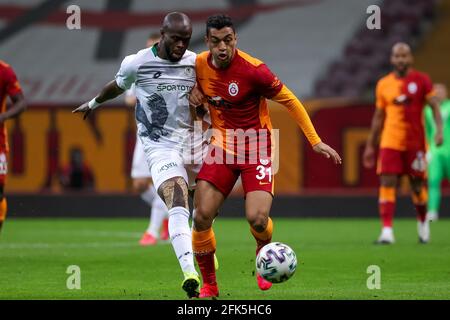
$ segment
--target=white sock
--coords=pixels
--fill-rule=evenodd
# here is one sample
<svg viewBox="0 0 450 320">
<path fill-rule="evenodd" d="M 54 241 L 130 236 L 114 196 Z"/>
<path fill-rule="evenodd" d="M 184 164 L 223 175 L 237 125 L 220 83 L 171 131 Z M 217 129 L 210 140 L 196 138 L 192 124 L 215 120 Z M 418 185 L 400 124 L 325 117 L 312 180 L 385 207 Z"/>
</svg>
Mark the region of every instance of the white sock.
<svg viewBox="0 0 450 320">
<path fill-rule="evenodd" d="M 181 269 L 185 272 L 190 272 L 197 273 L 194 264 L 192 244 L 192 235 L 191 230 L 189 224 L 189 211 L 182 207 L 174 207 L 168 211 L 169 215 L 169 221 L 168 225 L 169 233 L 172 245 L 174 249 L 176 255 L 179 261 Z"/>
<path fill-rule="evenodd" d="M 152 202 L 151 208 L 151 212 L 150 221 L 147 231 L 147 233 L 151 234 L 152 236 L 156 238 L 159 236 L 159 232 L 160 230 L 164 219 L 167 215 L 167 211 L 168 211 L 167 207 L 160 197 L 159 196 L 155 196 Z"/>
<path fill-rule="evenodd" d="M 155 197 L 159 197 L 158 196 L 155 188 L 152 183 L 145 191 L 140 194 L 142 200 L 148 204 L 150 207 Z"/>
</svg>

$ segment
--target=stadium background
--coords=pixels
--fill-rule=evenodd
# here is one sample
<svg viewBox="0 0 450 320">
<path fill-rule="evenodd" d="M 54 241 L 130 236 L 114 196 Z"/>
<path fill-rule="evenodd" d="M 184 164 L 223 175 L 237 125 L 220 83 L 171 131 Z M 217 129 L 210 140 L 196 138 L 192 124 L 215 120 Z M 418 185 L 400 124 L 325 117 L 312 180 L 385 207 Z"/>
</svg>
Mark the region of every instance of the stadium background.
<svg viewBox="0 0 450 320">
<path fill-rule="evenodd" d="M 389 49 L 395 41 L 402 40 L 411 43 L 415 53 L 416 68 L 428 72 L 434 81 L 450 85 L 450 69 L 443 66 L 450 48 L 450 1 L 374 0 L 322 0 L 298 1 L 282 0 L 210 1 L 82 0 L 75 1 L 35 0 L 0 0 L 0 57 L 14 68 L 22 85 L 29 107 L 20 117 L 7 122 L 11 149 L 7 185 L 9 216 L 148 216 L 148 208 L 132 190 L 129 174 L 135 137 L 134 110 L 125 107 L 122 96 L 102 107 L 90 121 L 83 121 L 80 116 L 71 114 L 72 109 L 93 97 L 116 73 L 123 57 L 142 48 L 148 34 L 157 31 L 164 15 L 173 10 L 185 11 L 192 19 L 194 31 L 190 49 L 199 52 L 206 49 L 203 40 L 205 19 L 215 12 L 226 12 L 236 20 L 239 48 L 262 59 L 305 104 L 320 136 L 343 156 L 343 166 L 337 167 L 313 153 L 297 126 L 283 107 L 272 103 L 270 109 L 274 127 L 280 129 L 280 170 L 276 177 L 276 194 L 272 214 L 276 216 L 377 216 L 377 178 L 374 171 L 362 168 L 361 157 L 374 107 L 373 93 L 376 80 L 389 70 Z M 95 192 L 68 193 L 61 190 L 57 178 L 58 169 L 68 162 L 69 149 L 80 145 L 95 176 Z M 81 30 L 70 30 L 66 27 L 67 7 L 74 4 L 81 8 Z M 381 30 L 368 30 L 365 22 L 370 15 L 365 9 L 374 4 L 381 7 Z M 234 196 L 226 203 L 223 216 L 241 216 L 243 212 L 241 196 Z M 412 217 L 413 207 L 408 197 L 401 197 L 396 215 Z M 447 183 L 444 192 L 442 215 L 447 216 L 450 209 Z M 402 182 L 402 190 L 405 195 L 409 188 Z"/>
</svg>

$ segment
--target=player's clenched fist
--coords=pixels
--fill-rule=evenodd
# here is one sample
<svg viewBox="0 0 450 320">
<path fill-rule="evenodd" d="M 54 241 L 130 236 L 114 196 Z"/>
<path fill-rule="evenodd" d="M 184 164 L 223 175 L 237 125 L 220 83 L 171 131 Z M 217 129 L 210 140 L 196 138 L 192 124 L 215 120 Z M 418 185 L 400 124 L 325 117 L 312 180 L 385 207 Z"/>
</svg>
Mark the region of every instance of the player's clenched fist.
<svg viewBox="0 0 450 320">
<path fill-rule="evenodd" d="M 202 104 L 203 104 L 205 98 L 203 94 L 199 89 L 197 85 L 196 83 L 190 93 L 189 97 L 189 101 L 190 105 L 194 106 L 198 106 Z"/>
</svg>

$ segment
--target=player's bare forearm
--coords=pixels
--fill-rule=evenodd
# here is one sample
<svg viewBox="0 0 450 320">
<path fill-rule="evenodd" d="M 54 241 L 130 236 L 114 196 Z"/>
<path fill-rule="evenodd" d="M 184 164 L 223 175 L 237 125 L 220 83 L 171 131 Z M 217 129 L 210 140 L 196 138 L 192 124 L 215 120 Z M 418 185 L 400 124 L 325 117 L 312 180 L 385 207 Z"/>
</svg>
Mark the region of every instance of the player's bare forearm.
<svg viewBox="0 0 450 320">
<path fill-rule="evenodd" d="M 382 128 L 384 123 L 385 115 L 385 111 L 377 108 L 372 119 L 371 128 L 366 144 L 363 156 L 363 163 L 364 167 L 368 168 L 372 168 L 375 164 L 375 149 L 378 144 L 379 139 Z"/>
<path fill-rule="evenodd" d="M 124 92 L 124 90 L 118 86 L 115 80 L 110 81 L 95 98 L 89 102 L 84 103 L 80 106 L 72 111 L 73 113 L 84 112 L 83 119 L 86 119 L 92 111 L 96 108 L 102 103 L 115 98 Z"/>
<path fill-rule="evenodd" d="M 20 93 L 14 96 L 11 96 L 11 101 L 12 99 L 13 105 L 9 109 L 0 115 L 0 121 L 4 121 L 8 119 L 13 118 L 17 116 L 24 111 L 27 107 L 27 105 L 24 97 L 22 93 Z"/>
<path fill-rule="evenodd" d="M 124 90 L 118 86 L 115 80 L 113 80 L 107 84 L 102 90 L 96 98 L 97 103 L 103 103 L 107 101 L 115 98 L 120 95 L 124 92 Z"/>
<path fill-rule="evenodd" d="M 385 113 L 384 110 L 380 109 L 377 108 L 372 119 L 371 128 L 368 139 L 367 140 L 366 146 L 369 146 L 375 148 L 378 144 L 379 139 L 380 135 L 384 122 L 385 117 Z"/>
<path fill-rule="evenodd" d="M 436 134 L 434 138 L 435 140 L 436 145 L 438 146 L 442 145 L 443 141 L 443 127 L 442 118 L 440 110 L 440 105 L 439 101 L 437 97 L 432 97 L 429 99 L 429 103 L 432 109 L 433 116 L 436 126 Z"/>
</svg>

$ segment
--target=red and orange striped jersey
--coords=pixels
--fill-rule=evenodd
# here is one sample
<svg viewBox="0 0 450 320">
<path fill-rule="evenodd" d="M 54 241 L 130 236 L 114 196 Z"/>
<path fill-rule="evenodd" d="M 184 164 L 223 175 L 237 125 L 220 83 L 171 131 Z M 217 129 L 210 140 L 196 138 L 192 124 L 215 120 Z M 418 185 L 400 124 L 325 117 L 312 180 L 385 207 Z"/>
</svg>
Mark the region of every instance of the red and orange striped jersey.
<svg viewBox="0 0 450 320">
<path fill-rule="evenodd" d="M 376 107 L 385 110 L 385 120 L 381 135 L 380 148 L 388 148 L 401 151 L 410 150 L 425 150 L 425 141 L 423 117 L 423 110 L 429 97 L 433 95 L 432 83 L 428 75 L 411 69 L 404 78 L 399 78 L 392 72 L 379 80 L 376 87 Z"/>
<path fill-rule="evenodd" d="M 314 145 L 320 141 L 304 108 L 298 100 L 269 69 L 261 60 L 255 58 L 240 50 L 236 49 L 233 59 L 228 67 L 223 69 L 217 68 L 213 65 L 211 54 L 207 51 L 198 55 L 196 61 L 197 81 L 201 90 L 207 99 L 211 116 L 212 127 L 222 133 L 220 139 L 213 135 L 213 141 L 229 152 L 234 153 L 234 146 L 233 141 L 228 141 L 227 130 L 232 129 L 254 130 L 258 132 L 267 131 L 269 136 L 272 129 L 266 98 L 274 100 L 286 106 L 293 117 L 303 130 L 310 143 Z M 229 144 L 233 144 L 233 149 L 229 148 Z"/>
<path fill-rule="evenodd" d="M 23 92 L 15 74 L 11 66 L 0 60 L 0 112 L 2 113 L 6 111 L 6 103 L 8 95 L 11 97 Z M 8 145 L 6 129 L 4 122 L 0 122 L 0 151 L 8 151 Z"/>
</svg>

